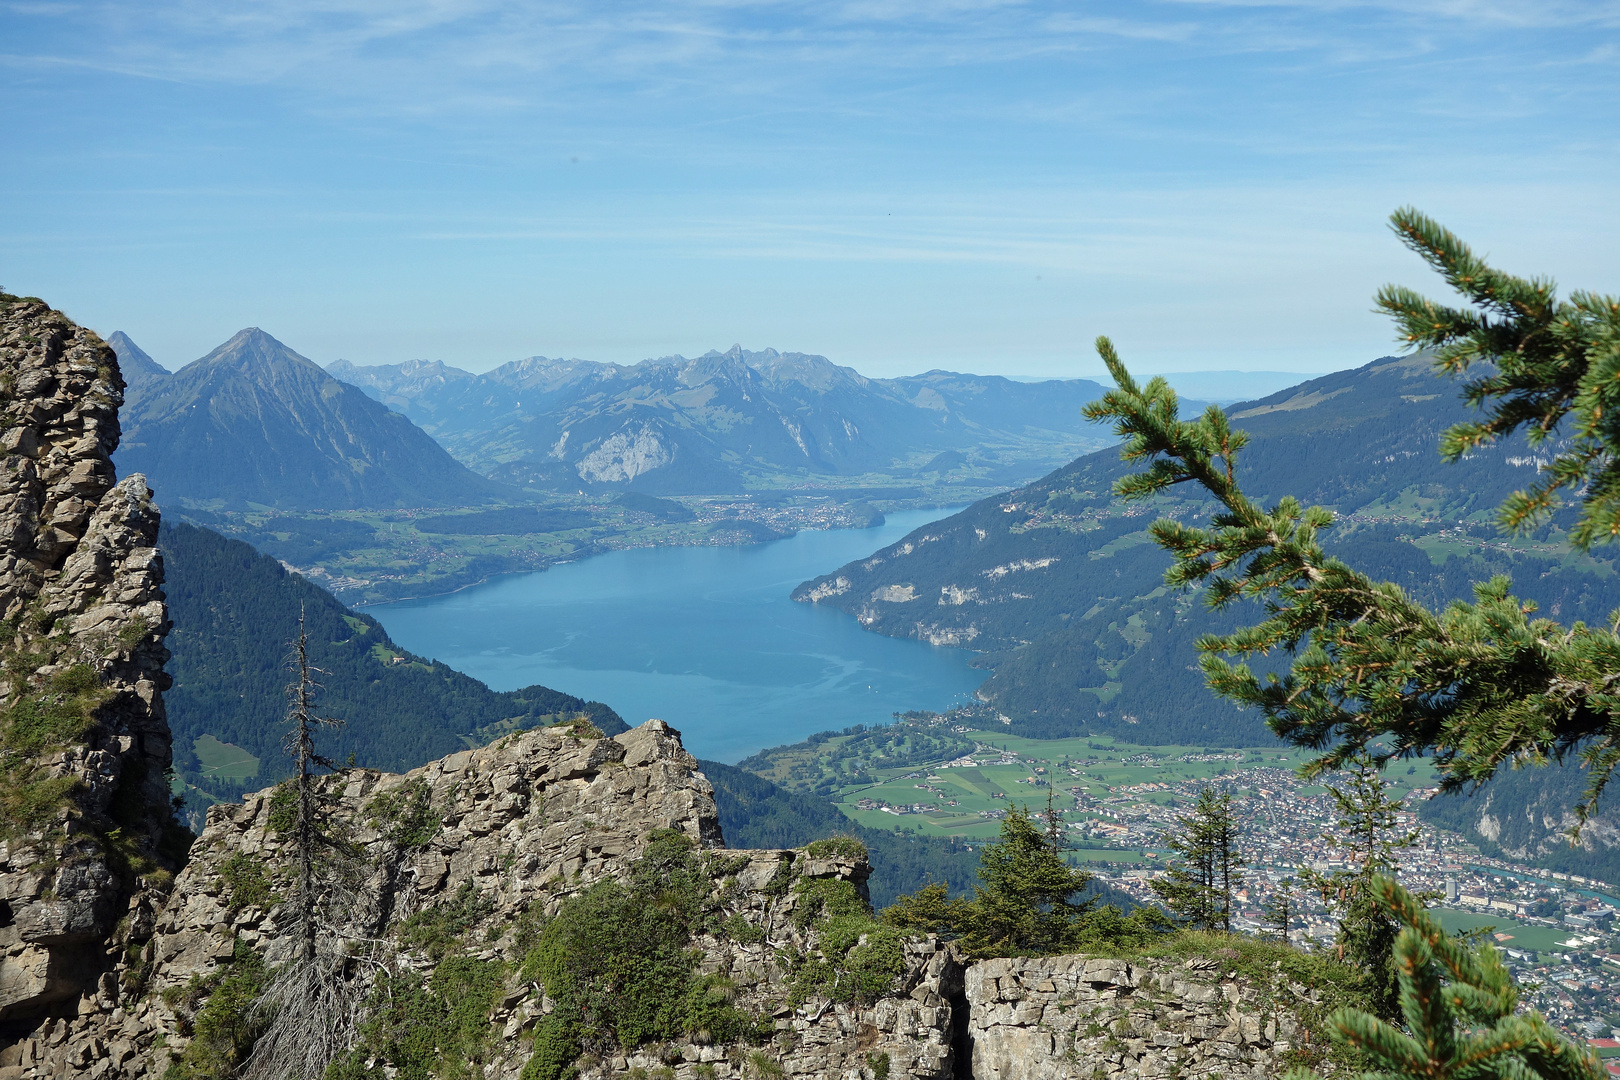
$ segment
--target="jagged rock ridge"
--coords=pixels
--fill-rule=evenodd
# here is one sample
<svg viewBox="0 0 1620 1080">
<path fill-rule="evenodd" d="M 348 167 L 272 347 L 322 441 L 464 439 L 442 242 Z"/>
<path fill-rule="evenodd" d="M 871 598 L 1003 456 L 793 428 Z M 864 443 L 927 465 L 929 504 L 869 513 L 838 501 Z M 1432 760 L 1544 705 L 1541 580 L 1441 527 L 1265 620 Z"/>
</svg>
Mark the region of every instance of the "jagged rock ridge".
<svg viewBox="0 0 1620 1080">
<path fill-rule="evenodd" d="M 622 875 L 658 829 L 672 829 L 711 849 L 721 842 L 711 788 L 675 732 L 656 720 L 613 738 L 588 738 L 554 726 L 511 736 L 489 747 L 454 755 L 402 776 L 350 769 L 325 779 L 367 874 L 350 931 L 357 939 L 391 942 L 390 965 L 430 975 L 441 961 L 401 931 L 448 907 L 477 912 L 461 930 L 470 963 L 498 964 L 504 979 L 490 1016 L 493 1038 L 481 1070 L 486 1078 L 519 1077 L 533 1052 L 524 1037 L 555 1005 L 532 995 L 516 973 L 524 913 L 549 914 L 604 879 Z M 798 1077 L 845 1077 L 875 1054 L 888 1054 L 894 1076 L 940 1080 L 952 1074 L 951 1006 L 944 995 L 960 990 L 960 966 L 932 939 L 910 943 L 892 993 L 866 1005 L 819 1000 L 791 1006 L 784 971 L 774 960 L 783 949 L 815 949 L 817 927 L 796 925 L 793 915 L 802 897 L 786 884 L 839 879 L 862 889 L 869 870 L 863 859 L 834 853 L 719 851 L 713 857 L 726 882 L 727 912 L 758 932 L 707 933 L 697 939 L 703 973 L 724 975 L 735 987 L 736 1003 L 774 1018 L 775 1038 L 760 1045 L 658 1044 L 584 1064 L 585 1077 L 677 1064 L 676 1075 L 696 1077 L 699 1064 L 721 1077 L 746 1075 L 757 1054 Z M 107 1061 L 119 1077 L 162 1076 L 172 1056 L 184 1056 L 201 1005 L 192 988 L 217 984 L 245 945 L 272 965 L 290 957 L 289 910 L 276 895 L 287 887 L 288 845 L 276 828 L 273 789 L 213 809 L 144 956 L 142 981 L 120 1011 L 93 1032 L 54 1026 L 30 1039 L 14 1057 L 33 1076 Z M 406 835 L 392 809 L 414 792 L 432 812 L 430 835 Z M 252 900 L 243 900 L 243 858 L 270 871 Z"/>
<path fill-rule="evenodd" d="M 1 644 L 8 676 L 0 686 L 0 1012 L 0 1043 L 51 1015 L 88 1014 L 117 999 L 115 948 L 139 944 L 184 849 L 169 807 L 170 736 L 162 705 L 167 620 L 161 554 L 154 548 L 159 519 L 142 475 L 116 483 L 110 456 L 118 444 L 123 384 L 113 352 L 95 335 L 39 301 L 0 295 L 0 587 Z"/>
</svg>

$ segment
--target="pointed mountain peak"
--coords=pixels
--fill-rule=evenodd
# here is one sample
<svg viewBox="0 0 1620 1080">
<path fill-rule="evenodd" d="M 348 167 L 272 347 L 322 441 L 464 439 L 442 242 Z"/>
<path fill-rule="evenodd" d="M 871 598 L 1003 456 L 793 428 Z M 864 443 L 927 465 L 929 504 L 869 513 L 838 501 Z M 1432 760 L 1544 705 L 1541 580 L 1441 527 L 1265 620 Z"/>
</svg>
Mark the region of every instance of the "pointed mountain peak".
<svg viewBox="0 0 1620 1080">
<path fill-rule="evenodd" d="M 127 381 L 131 375 L 132 369 L 144 373 L 168 375 L 169 371 L 157 362 L 122 331 L 114 331 L 105 341 L 118 355 L 121 368 Z"/>
<path fill-rule="evenodd" d="M 248 327 L 238 332 L 227 341 L 188 367 L 198 364 L 205 369 L 235 368 L 247 376 L 271 370 L 308 369 L 326 380 L 332 378 L 315 363 L 258 327 Z"/>
<path fill-rule="evenodd" d="M 122 331 L 116 331 L 105 340 L 118 357 L 119 367 L 126 386 L 126 402 L 142 394 L 155 385 L 160 385 L 171 377 L 172 373 L 157 363 Z"/>
</svg>

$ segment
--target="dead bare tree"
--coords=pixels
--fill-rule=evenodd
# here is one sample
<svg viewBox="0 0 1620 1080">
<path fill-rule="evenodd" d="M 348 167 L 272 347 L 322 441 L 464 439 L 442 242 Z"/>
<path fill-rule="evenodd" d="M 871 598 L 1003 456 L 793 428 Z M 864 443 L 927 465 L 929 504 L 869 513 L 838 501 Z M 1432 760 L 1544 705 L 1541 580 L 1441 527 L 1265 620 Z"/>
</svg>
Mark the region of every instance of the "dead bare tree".
<svg viewBox="0 0 1620 1080">
<path fill-rule="evenodd" d="M 323 1075 L 332 1059 L 352 1046 L 361 1007 L 360 994 L 347 974 L 350 958 L 348 927 L 337 922 L 353 909 L 352 883 L 346 871 L 347 845 L 334 834 L 316 772 L 336 770 L 337 766 L 317 751 L 315 739 L 320 729 L 340 727 L 343 721 L 320 715 L 315 707 L 319 670 L 310 663 L 304 613 L 301 608 L 298 635 L 288 660 L 295 677 L 288 685 L 289 706 L 284 747 L 294 763 L 295 816 L 291 831 L 297 875 L 291 906 L 296 947 L 293 957 L 279 968 L 254 1009 L 270 1020 L 242 1071 L 251 1080 L 313 1080 Z"/>
</svg>

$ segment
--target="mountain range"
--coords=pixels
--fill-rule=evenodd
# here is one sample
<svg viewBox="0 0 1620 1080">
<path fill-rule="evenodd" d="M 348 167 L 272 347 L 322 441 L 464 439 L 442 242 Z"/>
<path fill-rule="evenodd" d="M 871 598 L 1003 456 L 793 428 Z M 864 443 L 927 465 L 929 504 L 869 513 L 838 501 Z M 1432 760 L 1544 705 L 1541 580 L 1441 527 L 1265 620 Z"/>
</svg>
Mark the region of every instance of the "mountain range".
<svg viewBox="0 0 1620 1080">
<path fill-rule="evenodd" d="M 1210 613 L 1196 594 L 1170 592 L 1161 581 L 1169 560 L 1144 531 L 1156 516 L 1207 521 L 1214 504 L 1187 488 L 1148 504 L 1121 504 L 1110 489 L 1127 468 L 1110 448 L 1080 458 L 1036 482 L 978 503 L 877 552 L 797 587 L 795 599 L 844 609 L 873 632 L 974 649 L 991 673 L 978 695 L 1008 720 L 1011 732 L 1040 738 L 1109 731 L 1138 743 L 1262 745 L 1273 741 L 1260 719 L 1211 696 L 1197 667 L 1196 638 L 1256 620 L 1254 607 Z M 1620 604 L 1620 585 L 1611 556 L 1573 557 L 1554 524 L 1526 542 L 1508 544 L 1491 524 L 1501 499 L 1530 480 L 1540 458 L 1512 443 L 1473 453 L 1453 466 L 1439 461 L 1437 443 L 1441 430 L 1468 415 L 1452 387 L 1433 378 L 1426 357 L 1385 357 L 1359 369 L 1317 378 L 1228 412 L 1252 436 L 1238 472 L 1249 493 L 1271 501 L 1286 494 L 1331 507 L 1341 516 L 1327 542 L 1348 561 L 1434 605 L 1470 595 L 1472 583 L 1505 572 L 1553 618 L 1596 622 Z"/>
<path fill-rule="evenodd" d="M 469 505 L 513 495 L 457 462 L 429 436 L 402 416 L 326 372 L 262 330 L 250 328 L 171 375 L 119 332 L 109 338 L 126 372 L 126 400 L 121 416 L 124 437 L 115 461 L 120 473 L 144 472 L 165 500 L 223 508 L 270 507 L 296 509 L 343 509 Z"/>
<path fill-rule="evenodd" d="M 910 475 L 950 471 L 976 459 L 1013 466 L 1013 474 L 1031 476 L 1029 462 L 1056 463 L 1111 440 L 1079 415 L 1082 406 L 1102 394 L 1101 386 L 1085 379 L 1022 384 L 1005 378 L 936 371 L 900 379 L 871 379 L 818 355 L 734 348 L 690 359 L 677 355 L 630 365 L 532 357 L 478 375 L 433 361 L 362 367 L 338 360 L 327 371 L 408 416 L 465 463 L 499 481 L 559 490 L 634 490 L 657 494 L 731 493 L 789 476 L 809 479 L 901 469 Z"/>
</svg>

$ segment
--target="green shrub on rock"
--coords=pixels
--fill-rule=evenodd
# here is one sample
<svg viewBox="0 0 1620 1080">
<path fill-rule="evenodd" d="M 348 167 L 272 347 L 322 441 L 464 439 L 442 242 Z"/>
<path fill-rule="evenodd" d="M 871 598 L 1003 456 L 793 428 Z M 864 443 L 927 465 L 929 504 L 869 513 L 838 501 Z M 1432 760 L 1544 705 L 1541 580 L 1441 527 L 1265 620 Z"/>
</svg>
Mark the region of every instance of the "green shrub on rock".
<svg viewBox="0 0 1620 1080">
<path fill-rule="evenodd" d="M 522 964 L 521 978 L 541 984 L 556 1008 L 538 1027 L 534 1055 L 524 1072 L 524 1080 L 565 1080 L 580 1053 L 604 1054 L 649 1043 L 702 1036 L 717 1043 L 759 1039 L 770 1023 L 736 1007 L 730 981 L 717 976 L 696 976 L 692 937 L 703 928 L 713 881 L 690 839 L 672 829 L 654 832 L 642 857 L 633 865 L 628 884 L 606 879 L 568 900 L 540 929 Z"/>
<path fill-rule="evenodd" d="M 487 1060 L 494 1037 L 490 1017 L 504 984 L 505 967 L 497 961 L 484 961 L 460 952 L 443 959 L 426 977 L 410 970 L 384 975 L 372 992 L 369 1018 L 362 1028 L 359 1045 L 327 1071 L 327 1080 L 355 1080 L 375 1074 L 365 1069 L 368 1058 L 386 1061 L 395 1069 L 394 1080 L 429 1080 L 433 1077 L 474 1079 L 483 1075 L 480 1068 Z"/>
<path fill-rule="evenodd" d="M 271 1019 L 256 1012 L 253 1007 L 271 976 L 261 957 L 249 946 L 237 938 L 230 960 L 205 979 L 196 977 L 182 990 L 178 988 L 165 993 L 165 1002 L 182 1014 L 194 1009 L 188 1024 L 193 1039 L 164 1075 L 170 1080 L 223 1080 L 234 1075 Z"/>
</svg>

